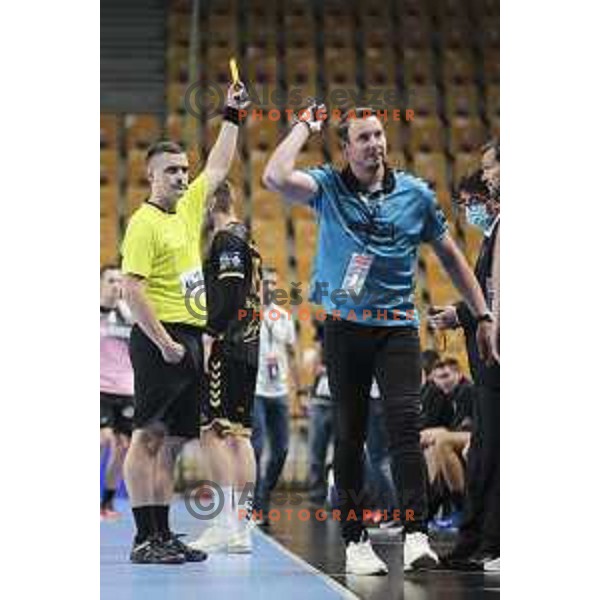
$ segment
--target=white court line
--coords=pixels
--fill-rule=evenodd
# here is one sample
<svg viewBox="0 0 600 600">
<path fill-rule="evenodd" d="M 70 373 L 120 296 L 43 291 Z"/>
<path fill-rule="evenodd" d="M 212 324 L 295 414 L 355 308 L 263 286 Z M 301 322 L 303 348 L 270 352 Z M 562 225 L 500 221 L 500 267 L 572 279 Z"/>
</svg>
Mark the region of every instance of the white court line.
<svg viewBox="0 0 600 600">
<path fill-rule="evenodd" d="M 341 597 L 346 598 L 349 600 L 359 600 L 361 598 L 343 586 L 332 578 L 316 568 L 306 561 L 289 550 L 273 537 L 270 536 L 264 533 L 259 527 L 254 528 L 254 532 L 259 533 L 262 537 L 280 550 L 288 557 L 301 566 L 306 570 L 319 578 L 329 587 L 341 595 Z"/>
</svg>

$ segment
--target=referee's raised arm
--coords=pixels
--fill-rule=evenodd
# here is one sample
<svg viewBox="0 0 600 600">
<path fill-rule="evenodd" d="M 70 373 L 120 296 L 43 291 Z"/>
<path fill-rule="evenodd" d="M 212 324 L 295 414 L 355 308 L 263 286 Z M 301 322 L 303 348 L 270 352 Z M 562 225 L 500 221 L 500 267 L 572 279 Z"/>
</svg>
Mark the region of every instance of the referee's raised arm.
<svg viewBox="0 0 600 600">
<path fill-rule="evenodd" d="M 289 134 L 275 150 L 268 162 L 263 175 L 263 183 L 269 190 L 281 193 L 286 201 L 305 204 L 309 202 L 318 193 L 318 186 L 314 178 L 299 170 L 295 169 L 295 163 L 299 153 L 312 132 L 319 132 L 326 117 L 326 111 L 324 105 L 318 106 L 310 105 L 304 112 L 305 117 L 295 121 Z"/>
</svg>

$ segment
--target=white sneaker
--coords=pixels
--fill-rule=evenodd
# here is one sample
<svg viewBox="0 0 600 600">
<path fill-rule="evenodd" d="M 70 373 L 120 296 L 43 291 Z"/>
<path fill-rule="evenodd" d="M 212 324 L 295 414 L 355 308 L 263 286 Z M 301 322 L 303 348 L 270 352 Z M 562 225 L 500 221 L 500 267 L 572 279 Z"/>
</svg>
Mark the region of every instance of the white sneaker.
<svg viewBox="0 0 600 600">
<path fill-rule="evenodd" d="M 439 562 L 438 555 L 430 548 L 428 537 L 425 533 L 418 532 L 407 533 L 404 542 L 403 552 L 404 556 L 404 571 L 417 570 L 423 570 L 435 568 Z"/>
<path fill-rule="evenodd" d="M 244 525 L 243 527 L 233 533 L 230 537 L 227 544 L 227 554 L 248 554 L 252 553 L 252 540 L 250 532 L 251 528 L 247 525 Z"/>
<path fill-rule="evenodd" d="M 216 553 L 225 550 L 232 534 L 231 530 L 221 525 L 211 525 L 200 535 L 198 539 L 188 544 L 191 548 L 209 553 Z"/>
<path fill-rule="evenodd" d="M 491 559 L 484 562 L 483 568 L 484 572 L 493 573 L 500 573 L 500 557 L 496 557 L 498 558 Z"/>
<path fill-rule="evenodd" d="M 359 542 L 350 542 L 346 547 L 346 572 L 358 575 L 384 575 L 388 573 L 388 567 L 375 553 L 365 532 Z"/>
</svg>

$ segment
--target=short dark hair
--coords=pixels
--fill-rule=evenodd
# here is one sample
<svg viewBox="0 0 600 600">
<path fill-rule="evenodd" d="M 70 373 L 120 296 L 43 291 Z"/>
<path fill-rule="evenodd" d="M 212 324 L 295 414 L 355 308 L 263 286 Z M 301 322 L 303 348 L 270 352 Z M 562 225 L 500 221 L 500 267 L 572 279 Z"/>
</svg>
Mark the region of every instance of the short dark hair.
<svg viewBox="0 0 600 600">
<path fill-rule="evenodd" d="M 180 154 L 184 153 L 184 149 L 178 143 L 168 140 L 162 140 L 152 144 L 148 149 L 146 155 L 146 162 L 149 162 L 153 157 L 158 155 L 167 153 L 172 154 Z"/>
<path fill-rule="evenodd" d="M 233 197 L 230 185 L 227 181 L 223 181 L 216 189 L 214 193 L 214 202 L 211 208 L 211 213 L 229 214 L 231 211 L 233 203 Z"/>
<path fill-rule="evenodd" d="M 489 195 L 487 186 L 486 185 L 482 178 L 482 170 L 480 169 L 469 175 L 462 177 L 457 187 L 457 193 L 464 192 L 473 195 L 483 196 L 487 197 Z"/>
<path fill-rule="evenodd" d="M 120 270 L 120 266 L 116 263 L 108 263 L 100 267 L 100 279 L 103 279 L 102 278 L 107 271 L 114 270 Z"/>
<path fill-rule="evenodd" d="M 377 112 L 375 109 L 367 107 L 362 107 L 358 108 L 352 108 L 345 111 L 342 115 L 337 130 L 339 138 L 342 143 L 347 143 L 349 139 L 349 128 L 352 121 L 358 119 L 364 119 L 370 116 L 377 116 Z"/>
<path fill-rule="evenodd" d="M 439 360 L 439 355 L 437 351 L 432 349 L 427 349 L 423 351 L 421 356 L 422 360 L 422 365 L 425 372 L 427 376 L 429 376 L 434 366 Z"/>
<path fill-rule="evenodd" d="M 500 161 L 500 142 L 497 138 L 493 138 L 484 144 L 481 149 L 481 154 L 485 153 L 491 149 L 494 149 L 496 158 L 499 163 Z"/>
</svg>

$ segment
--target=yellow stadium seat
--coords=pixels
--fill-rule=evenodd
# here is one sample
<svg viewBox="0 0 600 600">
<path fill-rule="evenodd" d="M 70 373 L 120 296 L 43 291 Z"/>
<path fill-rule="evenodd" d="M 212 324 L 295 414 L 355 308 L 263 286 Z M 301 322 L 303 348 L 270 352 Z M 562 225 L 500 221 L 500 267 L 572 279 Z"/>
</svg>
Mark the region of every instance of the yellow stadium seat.
<svg viewBox="0 0 600 600">
<path fill-rule="evenodd" d="M 437 117 L 422 117 L 416 116 L 413 120 L 408 123 L 409 139 L 409 147 L 412 153 L 425 151 L 432 152 L 438 152 L 444 150 L 443 126 Z"/>
<path fill-rule="evenodd" d="M 161 139 L 161 127 L 159 118 L 155 115 L 149 114 L 128 114 L 125 119 L 125 123 L 126 145 L 128 149 L 145 149 L 153 143 Z"/>
<path fill-rule="evenodd" d="M 117 141 L 117 115 L 111 114 L 100 114 L 100 144 L 101 148 L 115 148 Z"/>
<path fill-rule="evenodd" d="M 470 116 L 475 116 L 479 113 L 478 104 L 478 93 L 475 85 L 462 85 L 460 86 L 447 86 L 445 92 L 445 105 L 448 118 L 452 118 L 457 115 Z"/>
<path fill-rule="evenodd" d="M 418 153 L 414 155 L 413 164 L 413 172 L 418 176 L 432 184 L 436 191 L 447 190 L 448 186 L 448 179 L 446 161 L 443 153 Z"/>
<path fill-rule="evenodd" d="M 484 128 L 480 119 L 475 117 L 456 117 L 451 121 L 450 134 L 450 150 L 452 154 L 456 154 L 460 152 L 472 152 L 477 150 L 485 141 L 486 136 Z"/>
<path fill-rule="evenodd" d="M 454 156 L 453 177 L 455 187 L 463 177 L 472 174 L 480 168 L 480 158 L 478 152 L 470 152 L 468 153 L 459 153 Z"/>
</svg>

